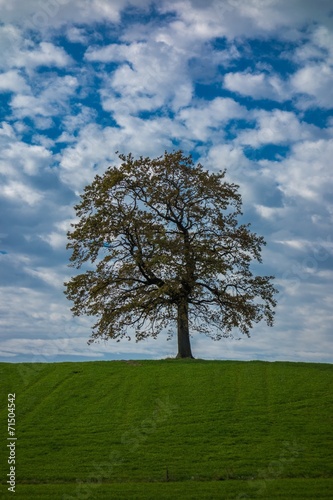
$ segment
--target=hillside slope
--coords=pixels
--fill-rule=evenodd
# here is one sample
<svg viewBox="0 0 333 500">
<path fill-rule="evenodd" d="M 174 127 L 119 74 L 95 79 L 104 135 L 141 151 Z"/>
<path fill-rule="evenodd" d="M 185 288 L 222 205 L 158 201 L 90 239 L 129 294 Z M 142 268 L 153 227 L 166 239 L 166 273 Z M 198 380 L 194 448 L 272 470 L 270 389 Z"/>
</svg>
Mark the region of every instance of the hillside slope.
<svg viewBox="0 0 333 500">
<path fill-rule="evenodd" d="M 54 487 L 53 498 L 80 498 L 80 488 L 86 487 L 86 498 L 104 498 L 102 493 L 109 483 L 117 483 L 116 487 L 134 488 L 139 492 L 142 484 L 164 483 L 166 490 L 187 481 L 212 488 L 209 498 L 225 498 L 214 492 L 229 484 L 236 488 L 227 498 L 241 498 L 240 494 L 264 498 L 273 480 L 276 486 L 284 481 L 298 481 L 298 490 L 301 481 L 316 480 L 324 499 L 331 483 L 333 463 L 332 396 L 333 366 L 324 364 L 183 360 L 164 360 L 158 361 L 60 363 L 54 364 L 0 364 L 1 394 L 0 429 L 3 443 L 7 437 L 7 393 L 16 393 L 17 474 L 16 479 L 16 493 L 22 493 L 33 484 L 48 483 Z M 3 445 L 0 450 L 1 491 L 6 493 L 6 482 L 8 449 Z M 38 487 L 31 498 L 46 498 L 49 486 L 45 484 Z M 205 498 L 204 493 L 196 495 L 187 498 Z M 123 498 L 120 493 L 110 496 L 105 498 Z M 146 495 L 127 498 L 151 498 Z M 66 487 L 57 491 L 57 484 Z M 40 497 L 36 491 L 44 491 Z"/>
</svg>

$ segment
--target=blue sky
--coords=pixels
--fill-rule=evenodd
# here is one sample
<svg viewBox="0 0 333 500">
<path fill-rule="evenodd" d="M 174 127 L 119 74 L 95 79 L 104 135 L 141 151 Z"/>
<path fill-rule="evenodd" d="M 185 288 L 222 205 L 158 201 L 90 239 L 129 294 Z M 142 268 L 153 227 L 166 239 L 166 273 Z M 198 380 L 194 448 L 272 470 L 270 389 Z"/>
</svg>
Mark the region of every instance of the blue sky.
<svg viewBox="0 0 333 500">
<path fill-rule="evenodd" d="M 227 168 L 228 180 L 239 183 L 244 205 L 244 217 L 267 242 L 258 272 L 275 275 L 279 293 L 275 326 L 255 325 L 250 339 L 213 341 L 203 336 L 194 336 L 192 342 L 194 357 L 225 359 L 248 359 L 333 362 L 332 334 L 333 220 L 332 177 L 333 139 L 333 7 L 329 0 L 163 0 L 152 2 L 145 0 L 29 0 L 0 0 L 0 214 L 0 361 L 14 362 L 141 358 L 157 358 L 176 355 L 176 337 L 169 341 L 164 337 L 139 343 L 123 341 L 87 345 L 92 321 L 88 318 L 72 318 L 69 304 L 63 293 L 63 282 L 71 276 L 66 248 L 66 233 L 74 219 L 73 206 L 84 186 L 111 164 L 118 164 L 117 151 L 155 157 L 167 150 L 182 149 L 212 171 Z"/>
</svg>

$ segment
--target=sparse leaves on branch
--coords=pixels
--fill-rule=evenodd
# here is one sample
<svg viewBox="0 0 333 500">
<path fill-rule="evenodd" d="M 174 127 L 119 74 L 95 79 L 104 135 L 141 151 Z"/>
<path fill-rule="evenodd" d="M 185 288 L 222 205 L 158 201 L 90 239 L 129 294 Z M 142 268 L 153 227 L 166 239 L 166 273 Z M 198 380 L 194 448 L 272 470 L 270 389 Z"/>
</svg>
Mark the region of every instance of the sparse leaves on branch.
<svg viewBox="0 0 333 500">
<path fill-rule="evenodd" d="M 68 234 L 68 248 L 72 250 L 71 264 L 78 269 L 89 264 L 90 268 L 72 278 L 66 285 L 66 295 L 74 304 L 72 310 L 75 315 L 88 314 L 97 318 L 91 342 L 99 338 L 119 340 L 134 334 L 137 340 L 156 335 L 170 323 L 178 325 L 178 357 L 192 357 L 189 330 L 196 330 L 217 339 L 230 335 L 235 327 L 248 336 L 253 324 L 263 319 L 271 326 L 273 322 L 276 290 L 271 283 L 272 276 L 254 276 L 249 267 L 253 260 L 261 262 L 261 248 L 265 243 L 262 237 L 251 232 L 248 225 L 238 224 L 238 218 L 241 214 L 241 199 L 237 185 L 225 181 L 225 172 L 209 173 L 200 164 L 195 166 L 191 158 L 178 151 L 154 159 L 120 155 L 121 163 L 120 167 L 109 167 L 103 176 L 97 176 L 85 189 L 80 202 L 75 208 L 79 220 Z"/>
</svg>

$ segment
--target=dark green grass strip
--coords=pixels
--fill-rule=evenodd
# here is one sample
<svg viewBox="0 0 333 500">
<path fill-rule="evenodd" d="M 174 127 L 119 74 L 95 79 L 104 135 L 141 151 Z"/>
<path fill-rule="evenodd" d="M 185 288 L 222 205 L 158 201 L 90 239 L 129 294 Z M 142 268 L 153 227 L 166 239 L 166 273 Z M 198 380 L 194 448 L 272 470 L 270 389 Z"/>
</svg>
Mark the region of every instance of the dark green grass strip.
<svg viewBox="0 0 333 500">
<path fill-rule="evenodd" d="M 177 483 L 129 483 L 108 485 L 104 484 L 91 485 L 84 483 L 73 486 L 72 484 L 42 485 L 19 485 L 15 494 L 4 494 L 1 498 L 14 498 L 18 500 L 25 499 L 46 500 L 50 499 L 69 500 L 85 499 L 90 500 L 96 499 L 105 500 L 115 499 L 119 500 L 138 499 L 146 500 L 167 499 L 171 500 L 186 499 L 198 500 L 205 499 L 244 499 L 248 498 L 289 500 L 294 499 L 332 499 L 333 479 L 293 479 L 277 480 L 260 480 L 248 482 L 244 481 L 204 482 L 189 481 Z"/>
</svg>

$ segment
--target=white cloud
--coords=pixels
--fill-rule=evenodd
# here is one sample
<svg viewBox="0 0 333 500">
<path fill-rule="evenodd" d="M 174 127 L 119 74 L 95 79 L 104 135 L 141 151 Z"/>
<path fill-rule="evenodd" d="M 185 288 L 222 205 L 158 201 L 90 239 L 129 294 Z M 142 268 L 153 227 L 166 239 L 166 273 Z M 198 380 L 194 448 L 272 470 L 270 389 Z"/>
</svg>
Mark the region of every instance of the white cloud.
<svg viewBox="0 0 333 500">
<path fill-rule="evenodd" d="M 15 26 L 9 25 L 2 25 L 0 28 L 0 42 L 2 50 L 0 56 L 0 68 L 6 69 L 25 68 L 30 71 L 40 66 L 46 66 L 64 68 L 71 62 L 71 59 L 62 47 L 56 47 L 53 43 L 45 41 L 36 44 L 24 36 L 24 32 Z M 1 4 L 0 11 L 1 13 Z"/>
<path fill-rule="evenodd" d="M 291 78 L 291 84 L 296 93 L 305 94 L 306 98 L 299 101 L 302 108 L 315 107 L 319 107 L 331 109 L 333 106 L 333 88 L 332 84 L 333 78 L 333 67 L 325 63 L 321 63 L 317 64 L 312 64 L 298 70 Z"/>
<path fill-rule="evenodd" d="M 52 160 L 52 156 L 49 150 L 43 146 L 38 145 L 28 144 L 18 139 L 14 130 L 10 125 L 4 124 L 0 131 L 0 174 L 2 178 L 0 186 L 0 196 L 10 200 L 18 205 L 23 203 L 32 206 L 38 205 L 44 197 L 44 195 L 39 188 L 35 187 L 33 178 L 41 174 L 44 170 L 48 168 Z"/>
<path fill-rule="evenodd" d="M 2 341 L 0 343 L 1 353 L 8 358 L 15 358 L 22 355 L 31 357 L 33 362 L 48 362 L 50 357 L 63 355 L 70 356 L 79 356 L 94 357 L 98 354 L 102 354 L 104 349 L 89 349 L 84 339 L 79 339 L 67 337 L 62 338 L 50 339 L 40 338 L 32 339 L 18 338 Z M 33 316 L 34 322 L 44 319 L 46 315 L 40 314 Z M 23 377 L 29 377 L 29 368 L 25 371 L 23 367 L 21 372 Z M 53 321 L 59 321 L 59 318 L 55 317 L 54 316 Z"/>
<path fill-rule="evenodd" d="M 232 119 L 240 119 L 245 118 L 248 114 L 246 109 L 231 98 L 216 98 L 209 102 L 203 102 L 196 107 L 192 106 L 181 110 L 177 116 L 180 121 L 185 123 L 190 135 L 196 140 L 203 141 L 211 140 L 212 133 L 212 129 L 219 129 L 218 133 L 221 139 L 221 128 Z"/>
<path fill-rule="evenodd" d="M 303 240 L 297 240 L 293 239 L 295 240 L 278 240 L 275 242 L 282 244 L 282 245 L 286 245 L 294 249 L 301 250 L 302 250 L 307 246 L 307 242 Z"/>
<path fill-rule="evenodd" d="M 140 7 L 144 9 L 149 7 L 151 1 L 143 0 L 111 0 L 87 0 L 83 2 L 79 0 L 30 0 L 27 2 L 20 0 L 14 0 L 7 2 L 4 0 L 0 0 L 0 17 L 4 23 L 17 23 L 26 29 L 37 30 L 44 32 L 51 29 L 60 27 L 69 23 L 87 24 L 107 21 L 111 23 L 119 23 L 121 18 L 121 11 L 126 7 L 131 6 Z"/>
<path fill-rule="evenodd" d="M 296 39 L 300 36 L 299 29 L 310 23 L 319 22 L 324 25 L 331 25 L 331 0 L 318 0 L 317 4 L 310 0 L 271 0 L 250 0 L 245 3 L 243 0 L 209 0 L 167 0 L 162 3 L 160 9 L 167 12 L 175 11 L 186 24 L 191 26 L 191 30 L 195 33 L 205 37 L 225 36 L 229 38 L 263 36 L 269 33 L 282 38 Z"/>
<path fill-rule="evenodd" d="M 39 145 L 29 144 L 18 139 L 16 132 L 10 125 L 4 123 L 2 128 L 0 128 L 0 173 L 14 180 L 14 179 L 24 184 L 25 175 L 31 176 L 35 176 L 40 173 L 45 169 L 49 167 L 52 157 L 51 153 L 46 147 Z"/>
<path fill-rule="evenodd" d="M 19 50 L 23 43 L 22 32 L 16 27 L 9 25 L 4 24 L 0 26 L 0 44 L 1 48 L 0 57 L 0 68 L 5 70 L 13 68 L 12 62 L 15 58 Z"/>
<path fill-rule="evenodd" d="M 53 76 L 53 78 L 45 79 L 42 91 L 36 96 L 28 94 L 18 94 L 13 97 L 11 101 L 11 105 L 15 117 L 21 119 L 25 117 L 29 117 L 33 118 L 38 117 L 49 117 L 56 116 L 66 111 L 69 99 L 75 92 L 78 86 L 78 78 L 68 75 L 61 77 L 57 76 Z M 47 128 L 53 122 L 47 121 L 45 126 L 39 122 L 40 128 Z"/>
<path fill-rule="evenodd" d="M 333 181 L 331 169 L 331 161 L 333 154 L 333 139 L 325 140 L 321 139 L 316 141 L 305 141 L 295 144 L 292 149 L 292 153 L 283 161 L 279 164 L 279 168 L 275 167 L 273 173 L 275 178 L 279 184 L 281 189 L 286 196 L 292 198 L 296 196 L 321 204 L 325 203 L 324 207 L 332 204 L 332 199 L 331 195 L 333 188 Z"/>
<path fill-rule="evenodd" d="M 254 207 L 258 214 L 262 217 L 269 220 L 275 220 L 283 218 L 286 219 L 286 208 L 284 207 L 275 207 L 267 206 L 259 204 L 255 204 Z"/>
<path fill-rule="evenodd" d="M 38 279 L 50 286 L 60 290 L 63 286 L 64 281 L 69 279 L 70 277 L 68 273 L 68 269 L 64 267 L 55 269 L 53 269 L 42 267 L 33 268 L 29 267 L 25 267 L 25 272 L 33 277 Z"/>
<path fill-rule="evenodd" d="M 177 47 L 170 47 L 163 42 L 156 43 L 153 39 L 147 42 L 133 43 L 128 45 L 122 44 L 113 44 L 101 49 L 92 48 L 88 50 L 85 57 L 88 61 L 113 62 L 123 63 L 115 69 L 111 76 L 106 75 L 104 81 L 104 88 L 101 93 L 104 109 L 110 111 L 127 108 L 128 112 L 133 113 L 142 110 L 153 110 L 171 102 L 171 107 L 175 110 L 187 105 L 191 101 L 193 88 L 187 69 L 187 60 Z"/>
<path fill-rule="evenodd" d="M 288 98 L 288 90 L 284 81 L 276 75 L 270 75 L 266 73 L 251 73 L 249 70 L 244 72 L 239 72 L 227 73 L 224 78 L 224 87 L 231 91 L 238 93 L 242 95 L 249 96 L 255 99 L 268 99 L 280 102 Z"/>
<path fill-rule="evenodd" d="M 299 47 L 291 54 L 285 54 L 285 58 L 286 57 L 293 60 L 297 64 L 312 61 L 317 61 L 322 59 L 324 54 L 322 50 L 317 46 L 311 43 L 307 44 L 303 44 Z"/>
<path fill-rule="evenodd" d="M 74 219 L 67 219 L 62 221 L 54 223 L 55 231 L 45 234 L 40 235 L 40 238 L 48 243 L 53 249 L 57 250 L 64 249 L 67 243 L 67 233 L 71 228 L 72 223 L 77 221 Z"/>
<path fill-rule="evenodd" d="M 130 151 L 135 151 L 134 154 L 139 155 L 159 156 L 165 149 L 174 149 L 174 139 L 180 147 L 186 151 L 191 148 L 191 137 L 186 128 L 181 124 L 171 118 L 161 117 L 154 117 L 145 120 L 134 116 L 118 115 L 116 120 L 121 127 L 121 151 L 127 152 Z M 109 129 L 109 135 L 113 134 L 112 129 Z"/>
<path fill-rule="evenodd" d="M 47 338 L 52 338 L 56 342 L 62 343 L 57 339 L 60 331 L 62 336 L 71 336 L 79 334 L 88 334 L 90 324 L 85 318 L 79 319 L 73 318 L 68 306 L 64 298 L 59 299 L 52 288 L 40 290 L 30 287 L 14 286 L 0 287 L 0 330 L 7 333 L 11 338 L 16 337 L 22 338 L 22 342 L 27 346 L 32 342 L 34 338 L 43 337 L 43 342 L 47 342 Z M 15 346 L 15 339 L 12 345 L 11 340 L 3 340 L 2 348 L 8 345 L 7 341 L 12 347 L 13 356 L 16 351 Z M 87 343 L 87 338 L 83 337 L 83 341 Z M 34 354 L 39 354 L 36 350 Z"/>
<path fill-rule="evenodd" d="M 321 25 L 322 26 L 315 26 L 308 34 L 306 43 L 302 41 L 296 49 L 285 54 L 283 56 L 290 59 L 299 67 L 297 71 L 289 77 L 289 82 L 290 89 L 296 97 L 296 103 L 300 109 L 305 109 L 313 107 L 332 108 L 332 101 L 333 93 L 331 84 L 333 77 L 333 36 L 332 29 Z"/>
<path fill-rule="evenodd" d="M 327 58 L 327 61 L 331 64 L 333 64 L 333 34 L 331 30 L 324 26 L 318 26 L 313 33 L 313 43 L 323 50 L 323 58 Z"/>
<path fill-rule="evenodd" d="M 310 23 L 319 22 L 324 25 L 330 26 L 331 0 L 319 0 L 315 3 L 311 0 L 295 0 L 291 2 L 287 0 L 250 0 L 245 3 L 241 0 L 177 0 L 163 0 L 157 4 L 160 12 L 176 12 L 180 21 L 187 26 L 187 33 L 192 33 L 193 38 L 209 39 L 216 36 L 238 37 L 260 35 L 271 32 L 277 35 L 291 38 L 296 36 L 296 29 Z M 59 27 L 75 20 L 78 25 L 87 24 L 106 20 L 112 23 L 120 23 L 121 13 L 126 7 L 136 6 L 147 12 L 151 4 L 150 0 L 88 0 L 84 2 L 80 0 L 31 0 L 27 3 L 20 0 L 0 1 L 0 17 L 4 23 L 18 23 L 26 28 L 39 30 L 43 31 L 53 27 Z"/>
<path fill-rule="evenodd" d="M 73 334 L 52 339 L 39 338 L 33 339 L 18 338 L 2 341 L 0 341 L 0 348 L 2 355 L 11 358 L 23 355 L 31 357 L 33 362 L 48 362 L 50 358 L 63 355 L 70 356 L 106 359 L 111 355 L 117 355 L 121 354 L 125 358 L 133 353 L 133 346 L 134 342 L 128 342 L 120 347 L 120 344 L 116 344 L 111 341 L 107 343 L 95 343 L 88 346 L 86 338 L 78 337 L 74 337 Z M 135 345 L 135 355 L 144 359 L 148 357 L 159 358 L 175 355 L 175 348 L 169 343 L 156 341 L 152 339 L 148 339 Z M 22 377 L 29 376 L 29 371 L 22 370 Z M 156 352 L 161 353 L 156 356 Z M 54 320 L 59 321 L 56 317 Z"/>
<path fill-rule="evenodd" d="M 9 145 L 8 148 L 3 151 L 0 156 L 4 162 L 9 162 L 14 165 L 17 173 L 22 169 L 22 171 L 29 175 L 36 175 L 41 168 L 49 165 L 51 158 L 51 152 L 42 146 L 30 145 L 23 142 L 14 142 Z"/>
<path fill-rule="evenodd" d="M 254 169 L 254 165 L 245 155 L 241 146 L 232 143 L 226 144 L 219 144 L 217 143 L 211 147 L 208 151 L 199 161 L 208 168 L 213 171 L 227 169 L 227 182 L 233 182 L 239 185 L 244 206 L 251 206 L 254 201 L 258 202 L 255 192 L 255 184 L 253 176 L 256 176 L 256 170 Z"/>
<path fill-rule="evenodd" d="M 324 61 L 332 65 L 333 61 L 333 35 L 331 30 L 326 27 L 321 25 L 322 26 L 316 26 L 309 34 L 308 41 L 299 45 L 295 51 L 285 55 L 292 59 L 296 64 L 305 63 L 316 63 Z"/>
<path fill-rule="evenodd" d="M 70 42 L 75 43 L 85 44 L 89 41 L 89 37 L 84 29 L 75 27 L 76 26 L 70 26 L 72 27 L 68 27 L 66 34 L 67 37 Z"/>
<path fill-rule="evenodd" d="M 254 148 L 258 148 L 263 145 L 268 144 L 283 144 L 288 145 L 303 140 L 320 137 L 322 135 L 322 131 L 316 127 L 305 122 L 300 122 L 295 113 L 276 109 L 272 111 L 254 110 L 249 115 L 251 118 L 256 120 L 256 127 L 252 129 L 247 129 L 240 131 L 235 141 L 237 143 L 250 146 Z"/>
<path fill-rule="evenodd" d="M 93 123 L 87 125 L 81 130 L 77 141 L 65 148 L 59 156 L 61 180 L 79 193 L 87 183 L 91 182 L 95 174 L 104 172 L 110 164 L 119 164 L 119 159 L 115 152 L 119 151 L 125 153 L 131 152 L 135 155 L 144 155 L 157 156 L 166 149 L 173 148 L 172 139 L 187 141 L 189 135 L 185 127 L 168 118 L 158 117 L 147 120 L 125 114 L 118 114 L 117 119 L 119 128 L 107 127 L 103 128 Z"/>
<path fill-rule="evenodd" d="M 20 23 L 27 28 L 32 29 L 43 30 L 54 26 L 58 26 L 71 20 L 76 19 L 78 23 L 90 21 L 93 22 L 103 18 L 113 21 L 119 21 L 119 9 L 124 2 L 115 1 L 110 4 L 105 0 L 91 0 L 83 3 L 78 0 L 52 0 L 48 1 L 32 0 L 28 2 L 23 2 L 19 0 L 14 0 L 10 3 L 1 0 L 0 5 L 0 11 L 3 22 L 10 23 Z"/>
<path fill-rule="evenodd" d="M 31 206 L 38 204 L 43 198 L 43 194 L 36 189 L 21 182 L 17 181 L 9 181 L 9 182 L 0 186 L 0 195 L 13 201 L 19 204 L 23 202 Z"/>
<path fill-rule="evenodd" d="M 131 45 L 121 44 L 116 43 L 98 48 L 89 47 L 84 56 L 86 60 L 92 62 L 123 62 L 129 59 L 129 60 L 134 61 L 137 54 L 145 48 L 146 44 L 141 42 L 142 43 L 132 43 Z"/>
<path fill-rule="evenodd" d="M 15 137 L 15 133 L 12 126 L 9 124 L 5 122 L 2 122 L 1 124 L 0 133 L 0 137 L 2 136 L 3 138 L 13 138 Z M 9 139 L 5 139 L 7 140 Z"/>
<path fill-rule="evenodd" d="M 292 31 L 296 25 L 300 26 L 303 24 L 316 21 L 326 21 L 325 16 L 331 12 L 331 5 L 329 0 L 319 0 L 316 6 L 311 0 L 295 0 L 291 2 L 288 0 L 249 0 L 246 4 L 241 0 L 234 0 L 227 2 L 236 8 L 241 16 L 247 17 L 255 22 L 257 27 L 265 31 L 271 31 L 276 30 L 280 27 L 284 26 L 285 28 L 290 27 Z M 292 36 L 292 32 L 288 36 Z"/>
<path fill-rule="evenodd" d="M 17 54 L 16 58 L 12 62 L 14 66 L 21 67 L 35 68 L 39 66 L 53 66 L 61 68 L 65 67 L 69 64 L 71 60 L 62 47 L 55 47 L 52 43 L 46 42 L 41 42 L 38 47 L 30 50 L 25 50 Z"/>
<path fill-rule="evenodd" d="M 250 160 L 245 156 L 241 147 L 231 144 L 220 144 L 214 146 L 210 148 L 208 154 L 200 161 L 214 171 L 215 169 L 222 170 L 227 169 L 228 173 L 234 177 L 235 177 L 237 172 L 245 170 L 249 168 L 251 164 Z"/>
<path fill-rule="evenodd" d="M 103 129 L 97 125 L 92 123 L 87 125 L 80 130 L 80 134 L 76 141 L 65 148 L 59 156 L 60 172 L 60 177 L 63 182 L 68 185 L 74 190 L 80 192 L 84 185 L 92 181 L 93 178 L 100 168 L 106 169 L 110 160 L 116 158 L 115 151 L 119 149 L 119 142 L 123 140 L 119 131 L 107 127 Z"/>
<path fill-rule="evenodd" d="M 35 97 L 31 95 L 17 95 L 12 99 L 11 104 L 12 108 L 16 110 L 16 116 L 21 118 L 26 116 L 37 115 L 46 115 L 50 114 L 50 112 L 45 105 L 45 101 L 44 103 L 39 100 Z"/>
<path fill-rule="evenodd" d="M 5 92 L 28 92 L 29 88 L 24 78 L 16 70 L 13 70 L 0 74 L 0 91 Z"/>
<path fill-rule="evenodd" d="M 204 40 L 208 40 L 216 36 L 232 38 L 239 35 L 244 32 L 245 26 L 247 23 L 248 34 L 254 34 L 255 27 L 251 20 L 243 18 L 240 14 L 237 6 L 228 1 L 222 2 L 217 1 L 203 2 L 198 2 L 187 0 L 181 1 L 175 0 L 173 1 L 165 1 L 161 4 L 160 10 L 164 12 L 176 12 L 181 21 L 185 24 L 187 33 L 191 33 L 191 37 Z"/>
</svg>

